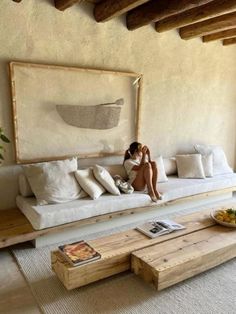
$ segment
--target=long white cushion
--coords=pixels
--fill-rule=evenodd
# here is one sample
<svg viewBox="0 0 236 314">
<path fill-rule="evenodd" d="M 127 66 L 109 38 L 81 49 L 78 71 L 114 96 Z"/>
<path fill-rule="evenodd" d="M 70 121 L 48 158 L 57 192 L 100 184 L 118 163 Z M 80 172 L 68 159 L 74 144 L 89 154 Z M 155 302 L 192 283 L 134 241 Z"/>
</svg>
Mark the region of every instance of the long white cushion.
<svg viewBox="0 0 236 314">
<path fill-rule="evenodd" d="M 179 178 L 175 176 L 169 178 L 168 182 L 163 183 L 159 185 L 159 189 L 162 194 L 163 192 L 164 200 L 174 200 L 179 198 L 184 197 L 190 196 L 202 193 L 224 189 L 236 186 L 236 173 L 231 173 L 233 174 L 218 175 L 211 178 L 199 179 L 185 179 Z"/>
<path fill-rule="evenodd" d="M 74 176 L 74 172 L 77 168 L 77 158 L 71 158 L 71 159 L 55 161 L 32 164 L 22 166 L 25 174 L 30 184 L 30 186 L 36 197 L 37 201 L 39 205 L 67 202 L 85 196 L 85 195 L 81 188 L 77 182 Z"/>
<path fill-rule="evenodd" d="M 139 207 L 152 205 L 149 195 L 142 192 L 135 192 L 131 194 L 121 194 L 120 196 L 112 195 L 108 193 L 101 195 L 98 199 L 94 200 L 88 197 L 63 204 L 57 204 L 41 206 L 38 206 L 35 198 L 25 198 L 21 196 L 17 196 L 16 200 L 18 208 L 21 210 L 31 223 L 34 228 L 38 230 L 63 224 L 83 219 L 101 215 L 111 213 L 122 210 Z"/>
<path fill-rule="evenodd" d="M 17 196 L 16 202 L 21 211 L 24 213 L 35 229 L 42 229 L 59 225 L 91 217 L 123 210 L 128 209 L 145 206 L 155 206 L 155 204 L 151 202 L 150 197 L 142 192 L 135 192 L 132 194 L 121 194 L 120 196 L 116 196 L 109 194 L 105 194 L 96 200 L 92 200 L 87 198 L 77 200 L 63 204 L 57 204 L 41 206 L 38 206 L 35 198 L 25 198 L 21 196 Z M 236 174 L 232 173 L 232 174 L 219 175 L 212 178 L 200 179 L 181 179 L 177 177 L 169 177 L 168 182 L 160 183 L 159 186 L 159 190 L 163 195 L 163 200 L 158 201 L 158 204 L 184 197 L 231 187 L 236 186 Z"/>
</svg>

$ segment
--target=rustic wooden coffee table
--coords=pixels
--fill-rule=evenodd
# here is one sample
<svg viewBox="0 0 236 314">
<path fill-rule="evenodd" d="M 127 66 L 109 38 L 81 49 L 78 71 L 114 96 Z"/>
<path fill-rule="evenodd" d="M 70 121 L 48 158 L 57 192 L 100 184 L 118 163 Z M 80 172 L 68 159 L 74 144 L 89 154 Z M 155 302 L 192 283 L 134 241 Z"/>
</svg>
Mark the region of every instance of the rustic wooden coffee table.
<svg viewBox="0 0 236 314">
<path fill-rule="evenodd" d="M 160 290 L 206 270 L 222 263 L 236 256 L 236 231 L 225 227 L 219 226 L 209 217 L 211 209 L 180 217 L 174 220 L 186 226 L 186 229 L 175 232 L 152 239 L 146 236 L 134 229 L 89 241 L 87 242 L 98 251 L 102 255 L 102 259 L 76 267 L 72 267 L 57 251 L 52 252 L 51 256 L 52 264 L 52 268 L 64 285 L 68 290 L 80 287 L 99 280 L 131 269 L 138 275 L 140 275 L 145 281 L 153 283 L 156 288 Z"/>
</svg>

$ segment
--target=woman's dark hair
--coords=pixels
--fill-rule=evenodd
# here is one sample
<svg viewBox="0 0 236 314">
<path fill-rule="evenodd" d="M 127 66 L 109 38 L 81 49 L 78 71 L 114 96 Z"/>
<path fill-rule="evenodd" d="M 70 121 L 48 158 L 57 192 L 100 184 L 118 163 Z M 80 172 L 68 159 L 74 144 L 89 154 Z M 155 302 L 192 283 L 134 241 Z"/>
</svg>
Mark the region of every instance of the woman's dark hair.
<svg viewBox="0 0 236 314">
<path fill-rule="evenodd" d="M 123 162 L 124 164 L 125 160 L 130 159 L 133 154 L 137 151 L 138 151 L 141 144 L 141 143 L 138 142 L 134 142 L 130 144 L 129 149 L 128 148 L 125 152 L 124 158 L 124 162 Z"/>
</svg>

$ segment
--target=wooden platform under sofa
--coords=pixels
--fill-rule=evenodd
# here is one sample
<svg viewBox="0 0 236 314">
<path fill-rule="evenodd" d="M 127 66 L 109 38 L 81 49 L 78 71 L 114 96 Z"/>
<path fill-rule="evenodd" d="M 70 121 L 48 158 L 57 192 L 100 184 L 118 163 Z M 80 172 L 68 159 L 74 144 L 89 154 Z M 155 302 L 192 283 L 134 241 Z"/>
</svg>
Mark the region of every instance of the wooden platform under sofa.
<svg viewBox="0 0 236 314">
<path fill-rule="evenodd" d="M 151 206 L 139 207 L 96 216 L 69 223 L 56 226 L 39 230 L 35 230 L 32 226 L 28 220 L 18 208 L 9 209 L 1 211 L 0 228 L 0 248 L 7 247 L 16 244 L 37 239 L 38 238 L 47 235 L 55 233 L 59 233 L 66 230 L 92 224 L 111 220 L 111 219 L 133 214 L 145 212 L 158 208 L 170 206 L 175 204 L 179 204 L 184 203 L 190 201 L 204 200 L 208 198 L 226 194 L 232 193 L 236 190 L 236 186 L 228 188 L 194 195 L 170 201 L 160 204 L 152 204 Z"/>
</svg>

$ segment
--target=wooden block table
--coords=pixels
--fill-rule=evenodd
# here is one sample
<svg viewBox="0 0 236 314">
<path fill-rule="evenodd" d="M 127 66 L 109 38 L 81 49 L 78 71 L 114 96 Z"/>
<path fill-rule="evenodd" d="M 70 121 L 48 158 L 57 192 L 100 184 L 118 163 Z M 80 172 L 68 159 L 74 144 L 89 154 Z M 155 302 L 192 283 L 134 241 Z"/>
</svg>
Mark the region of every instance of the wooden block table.
<svg viewBox="0 0 236 314">
<path fill-rule="evenodd" d="M 83 286 L 90 283 L 125 271 L 131 269 L 131 253 L 140 249 L 161 243 L 164 243 L 164 248 L 166 245 L 166 241 L 173 239 L 177 239 L 183 235 L 190 234 L 199 230 L 203 230 L 216 224 L 209 216 L 210 210 L 179 217 L 176 221 L 186 226 L 186 229 L 159 237 L 154 239 L 151 239 L 138 231 L 133 229 L 108 236 L 89 241 L 87 242 L 102 255 L 102 259 L 76 267 L 70 266 L 70 264 L 63 259 L 58 251 L 52 252 L 51 256 L 52 264 L 52 268 L 67 289 L 71 289 Z"/>
<path fill-rule="evenodd" d="M 142 277 L 145 281 L 153 284 L 157 290 L 161 290 L 174 284 L 184 280 L 209 269 L 218 265 L 232 258 L 236 257 L 236 229 L 232 227 L 232 229 L 218 225 L 214 226 L 210 226 L 205 229 L 196 231 L 171 240 L 148 247 L 132 253 L 131 262 L 131 268 L 134 273 Z"/>
</svg>

